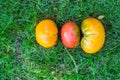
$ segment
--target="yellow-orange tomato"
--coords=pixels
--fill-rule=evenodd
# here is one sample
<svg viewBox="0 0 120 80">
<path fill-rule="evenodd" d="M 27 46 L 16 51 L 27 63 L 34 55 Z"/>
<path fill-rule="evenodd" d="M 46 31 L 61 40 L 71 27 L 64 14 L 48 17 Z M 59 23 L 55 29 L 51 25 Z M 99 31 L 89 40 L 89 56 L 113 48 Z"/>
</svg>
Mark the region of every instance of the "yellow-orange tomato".
<svg viewBox="0 0 120 80">
<path fill-rule="evenodd" d="M 83 37 L 81 41 L 81 46 L 84 51 L 88 53 L 95 53 L 99 51 L 102 47 L 104 43 L 105 39 L 105 31 L 103 26 L 101 22 L 98 20 L 94 18 L 88 18 L 84 20 L 83 21 L 81 25 L 81 29 L 83 33 Z"/>
<path fill-rule="evenodd" d="M 40 21 L 36 27 L 36 41 L 42 46 L 48 48 L 54 46 L 56 43 L 57 39 L 58 35 L 57 37 L 58 30 L 56 25 L 55 22 L 49 19 L 45 19 L 47 20 L 42 20 L 41 23 Z"/>
</svg>

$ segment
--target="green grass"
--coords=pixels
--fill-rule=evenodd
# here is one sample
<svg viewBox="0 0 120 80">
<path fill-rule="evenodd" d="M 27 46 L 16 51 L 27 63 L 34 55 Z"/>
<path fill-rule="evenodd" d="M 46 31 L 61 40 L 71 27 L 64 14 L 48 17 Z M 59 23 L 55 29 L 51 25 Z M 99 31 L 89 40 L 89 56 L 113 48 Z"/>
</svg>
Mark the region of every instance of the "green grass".
<svg viewBox="0 0 120 80">
<path fill-rule="evenodd" d="M 0 80 L 120 80 L 120 0 L 0 0 Z M 80 27 L 82 20 L 88 17 L 96 17 L 96 18 L 101 15 L 103 15 L 106 17 L 101 20 L 104 26 L 105 26 L 106 34 L 106 40 L 104 46 L 97 54 L 91 55 L 87 54 L 82 50 L 80 46 L 77 47 L 73 49 L 68 49 L 63 46 L 60 40 L 60 33 L 57 35 L 59 35 L 59 39 L 56 46 L 52 47 L 53 48 L 46 49 L 37 44 L 35 38 L 35 27 L 37 23 L 41 20 L 49 18 L 55 21 L 58 27 L 59 31 L 61 27 L 65 22 L 69 21 L 73 21 L 77 23 Z"/>
</svg>

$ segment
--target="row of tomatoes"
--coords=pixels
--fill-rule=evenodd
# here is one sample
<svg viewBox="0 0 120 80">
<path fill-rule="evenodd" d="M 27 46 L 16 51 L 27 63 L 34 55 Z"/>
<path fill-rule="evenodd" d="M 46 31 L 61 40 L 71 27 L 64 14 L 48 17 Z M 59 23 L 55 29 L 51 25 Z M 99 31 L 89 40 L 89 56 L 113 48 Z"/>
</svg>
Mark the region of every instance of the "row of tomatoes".
<svg viewBox="0 0 120 80">
<path fill-rule="evenodd" d="M 101 22 L 98 20 L 94 18 L 88 18 L 84 20 L 83 20 L 80 27 L 78 27 L 78 26 L 75 22 L 69 21 L 71 22 L 67 22 L 62 26 L 60 34 L 61 34 L 61 40 L 64 46 L 66 46 L 68 48 L 74 48 L 80 44 L 82 49 L 86 52 L 89 53 L 95 53 L 99 51 L 102 47 L 104 43 L 105 39 L 105 31 L 103 26 Z M 50 20 L 51 19 L 48 19 L 40 21 L 36 27 L 36 41 L 42 46 L 48 48 L 54 46 L 56 44 L 58 36 L 58 31 L 57 26 L 54 21 Z M 82 31 L 83 37 L 81 37 L 80 30 Z"/>
</svg>

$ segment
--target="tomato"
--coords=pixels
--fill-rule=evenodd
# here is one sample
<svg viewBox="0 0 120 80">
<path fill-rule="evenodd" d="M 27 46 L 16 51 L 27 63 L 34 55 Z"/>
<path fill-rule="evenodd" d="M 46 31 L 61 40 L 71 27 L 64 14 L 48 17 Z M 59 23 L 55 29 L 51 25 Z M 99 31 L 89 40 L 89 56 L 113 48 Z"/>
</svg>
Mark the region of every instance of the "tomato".
<svg viewBox="0 0 120 80">
<path fill-rule="evenodd" d="M 92 53 L 90 54 L 98 52 L 103 46 L 105 39 L 105 32 L 104 27 L 100 21 L 94 18 L 88 18 L 84 20 L 83 21 L 81 25 L 81 29 L 83 33 L 83 37 L 81 41 L 81 46 L 84 51 L 88 53 Z"/>
<path fill-rule="evenodd" d="M 80 35 L 79 27 L 78 27 L 76 23 L 72 22 L 68 22 L 64 24 L 61 29 L 61 40 L 65 47 L 66 46 L 68 48 L 74 48 L 79 45 Z"/>
<path fill-rule="evenodd" d="M 49 19 L 44 20 L 40 21 L 36 27 L 36 41 L 42 46 L 48 48 L 54 46 L 56 43 L 57 39 L 58 35 L 57 37 L 58 30 L 56 25 L 55 22 Z"/>
</svg>

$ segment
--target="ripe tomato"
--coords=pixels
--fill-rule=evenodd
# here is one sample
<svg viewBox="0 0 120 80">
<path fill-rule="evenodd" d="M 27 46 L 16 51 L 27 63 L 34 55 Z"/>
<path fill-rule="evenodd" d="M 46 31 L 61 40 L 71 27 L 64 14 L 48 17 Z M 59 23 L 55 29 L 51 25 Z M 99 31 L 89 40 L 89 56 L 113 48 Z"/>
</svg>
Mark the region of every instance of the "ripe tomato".
<svg viewBox="0 0 120 80">
<path fill-rule="evenodd" d="M 88 18 L 84 20 L 83 21 L 81 25 L 81 29 L 83 33 L 83 37 L 81 41 L 81 46 L 84 51 L 88 53 L 95 53 L 101 49 L 104 43 L 105 39 L 105 31 L 103 26 L 101 22 L 98 20 L 94 18 Z"/>
<path fill-rule="evenodd" d="M 45 19 L 47 20 L 42 20 L 41 23 L 40 21 L 36 27 L 36 41 L 41 45 L 44 47 L 48 48 L 54 46 L 56 43 L 57 39 L 58 35 L 57 37 L 58 30 L 56 25 L 55 22 L 49 19 Z"/>
<path fill-rule="evenodd" d="M 68 48 L 74 48 L 79 45 L 80 35 L 80 33 L 79 28 L 76 23 L 72 22 L 68 22 L 66 23 L 62 26 L 61 33 L 61 40 L 65 47 L 66 46 Z"/>
</svg>

